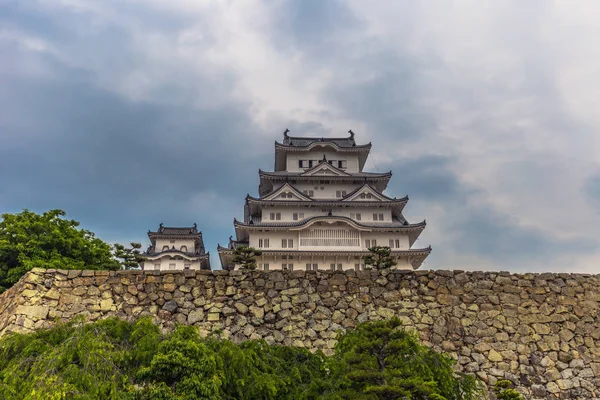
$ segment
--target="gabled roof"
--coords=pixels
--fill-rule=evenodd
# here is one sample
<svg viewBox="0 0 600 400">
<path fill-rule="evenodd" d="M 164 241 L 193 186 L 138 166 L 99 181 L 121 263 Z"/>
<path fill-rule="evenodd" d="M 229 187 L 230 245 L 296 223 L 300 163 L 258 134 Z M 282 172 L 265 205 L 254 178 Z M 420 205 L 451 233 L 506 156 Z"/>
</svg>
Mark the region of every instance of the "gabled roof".
<svg viewBox="0 0 600 400">
<path fill-rule="evenodd" d="M 373 199 L 367 199 L 361 200 L 359 196 L 363 193 L 369 193 L 376 199 L 380 201 L 392 201 L 396 200 L 385 195 L 379 192 L 371 186 L 366 183 L 364 185 L 347 194 L 346 196 L 342 198 L 342 201 L 363 201 L 367 202 Z"/>
<path fill-rule="evenodd" d="M 253 223 L 254 222 L 246 223 L 238 220 L 234 218 L 234 226 L 238 238 L 242 237 L 241 232 L 249 230 L 302 230 L 318 222 L 324 222 L 328 223 L 341 222 L 361 231 L 406 232 L 409 236 L 409 246 L 413 244 L 426 226 L 426 220 L 419 223 L 411 224 L 396 218 L 392 223 L 367 223 L 355 220 L 345 216 L 335 215 L 327 215 L 325 216 L 315 216 L 303 219 L 305 220 L 289 222 L 265 223 L 261 222 Z"/>
<path fill-rule="evenodd" d="M 380 203 L 385 203 L 385 205 L 405 205 L 409 200 L 408 196 L 402 197 L 404 198 L 386 200 L 372 199 L 356 201 L 339 199 L 316 199 L 310 198 L 307 200 L 300 201 L 291 199 L 277 199 L 269 200 L 264 197 L 260 198 L 255 197 L 248 194 L 246 197 L 246 202 L 267 205 L 289 205 L 293 206 L 304 205 L 310 205 L 314 204 L 315 206 L 336 205 L 342 206 L 357 205 L 383 205 Z"/>
<path fill-rule="evenodd" d="M 175 235 L 179 236 L 184 235 L 194 235 L 198 234 L 197 225 L 194 223 L 192 227 L 166 227 L 161 223 L 158 230 L 155 232 L 149 232 L 162 235 Z"/>
<path fill-rule="evenodd" d="M 273 192 L 260 198 L 266 200 L 275 200 L 283 192 L 290 192 L 296 196 L 300 201 L 311 201 L 310 197 L 302 193 L 297 189 L 288 183 L 286 183 Z M 248 193 L 247 197 L 251 196 Z"/>
<path fill-rule="evenodd" d="M 328 176 L 332 175 L 341 176 L 350 176 L 352 175 L 334 166 L 327 162 L 325 156 L 317 165 L 300 173 L 300 176 L 316 176 L 314 175 L 323 176 Z M 322 174 L 323 171 L 327 172 L 327 175 Z"/>
<path fill-rule="evenodd" d="M 327 176 L 327 179 L 360 180 L 389 180 L 392 175 L 391 171 L 379 173 L 375 172 L 346 173 L 345 171 L 339 170 L 345 173 L 344 174 L 331 176 L 331 175 Z M 278 180 L 283 180 L 287 178 L 304 178 L 308 179 L 314 177 L 318 179 L 324 179 L 318 175 L 315 176 L 306 174 L 309 170 L 301 172 L 275 171 L 264 171 L 259 168 L 259 176 L 262 178 L 266 178 Z M 337 169 L 335 166 L 331 168 Z M 317 167 L 322 165 L 318 164 Z"/>
<path fill-rule="evenodd" d="M 358 153 L 359 163 L 359 171 L 363 168 L 371 148 L 371 143 L 363 145 L 356 145 L 354 138 L 354 133 L 350 131 L 350 137 L 344 138 L 339 138 L 293 137 L 286 135 L 290 130 L 285 130 L 283 143 L 275 142 L 275 170 L 280 171 L 285 169 L 285 154 L 289 152 L 305 152 L 310 151 L 315 148 L 332 147 L 336 152 L 349 153 Z"/>
<path fill-rule="evenodd" d="M 156 243 L 156 239 L 164 238 L 173 239 L 177 238 L 182 239 L 193 239 L 196 247 L 201 253 L 205 252 L 202 236 L 202 232 L 198 232 L 197 225 L 195 222 L 191 227 L 166 227 L 161 223 L 158 230 L 156 232 L 148 231 L 148 237 L 151 243 L 150 249 L 154 247 Z"/>
<path fill-rule="evenodd" d="M 398 221 L 390 223 L 374 223 L 370 224 L 352 219 L 348 217 L 339 215 L 324 215 L 310 217 L 303 220 L 290 222 L 264 223 L 245 223 L 234 218 L 234 227 L 261 228 L 283 229 L 305 227 L 311 225 L 316 222 L 322 221 L 331 222 L 344 222 L 359 228 L 367 228 L 367 230 L 376 229 L 392 229 L 409 230 L 426 228 L 426 221 L 414 224 L 402 223 Z"/>
<path fill-rule="evenodd" d="M 325 138 L 323 137 L 319 138 L 313 137 L 293 137 L 288 135 L 289 130 L 287 128 L 284 134 L 284 139 L 282 144 L 287 146 L 300 147 L 305 147 L 315 142 L 321 142 L 325 141 L 333 143 L 339 147 L 357 147 L 354 139 L 354 134 L 351 130 L 349 131 L 350 135 L 349 137 L 339 138 Z"/>
</svg>

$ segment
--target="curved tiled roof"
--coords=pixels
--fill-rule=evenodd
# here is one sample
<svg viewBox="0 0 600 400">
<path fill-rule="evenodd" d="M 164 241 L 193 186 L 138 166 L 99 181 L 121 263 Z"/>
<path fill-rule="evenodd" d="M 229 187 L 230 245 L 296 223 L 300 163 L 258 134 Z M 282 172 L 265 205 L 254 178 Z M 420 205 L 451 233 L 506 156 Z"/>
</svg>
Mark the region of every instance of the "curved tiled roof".
<svg viewBox="0 0 600 400">
<path fill-rule="evenodd" d="M 308 146 L 315 142 L 329 142 L 333 143 L 339 147 L 355 147 L 356 143 L 354 139 L 354 133 L 351 131 L 349 131 L 350 135 L 349 137 L 340 138 L 308 137 L 293 137 L 288 135 L 289 130 L 287 128 L 284 134 L 284 139 L 282 144 L 287 146 L 302 147 Z"/>
<path fill-rule="evenodd" d="M 209 253 L 195 252 L 184 252 L 179 250 L 173 249 L 168 249 L 170 250 L 160 251 L 155 252 L 153 251 L 148 251 L 143 253 L 142 255 L 147 256 L 155 256 L 163 254 L 178 254 L 185 255 L 191 257 L 208 257 Z"/>
<path fill-rule="evenodd" d="M 274 224 L 268 223 L 246 223 L 239 221 L 234 217 L 234 226 L 261 228 L 279 228 L 300 227 L 315 221 L 333 219 L 341 220 L 364 228 L 381 228 L 385 229 L 388 228 L 412 230 L 420 229 L 424 229 L 426 225 L 426 221 L 414 224 L 404 224 L 398 220 L 398 223 L 387 223 L 367 224 L 357 221 L 345 216 L 338 216 L 333 215 L 329 216 L 315 216 L 307 218 L 303 220 L 291 222 L 282 222 Z"/>
<path fill-rule="evenodd" d="M 201 232 L 198 232 L 196 223 L 191 227 L 166 227 L 161 223 L 158 230 L 155 232 L 149 231 L 147 235 L 158 236 L 163 236 L 161 235 L 167 236 L 171 235 L 176 236 L 185 236 L 187 235 L 192 236 L 196 236 L 201 235 Z"/>
<path fill-rule="evenodd" d="M 320 200 L 313 199 L 310 201 L 286 200 L 268 200 L 264 199 L 269 195 L 258 198 L 248 194 L 245 201 L 250 202 L 283 205 L 300 205 L 313 204 L 317 206 L 324 205 L 338 205 L 342 206 L 355 205 L 380 205 L 384 204 L 388 205 L 393 204 L 403 204 L 407 203 L 409 199 L 408 196 L 398 199 L 392 198 L 388 198 L 384 201 L 341 201 L 349 196 L 347 195 L 343 198 L 327 200 L 319 199 Z"/>
<path fill-rule="evenodd" d="M 263 254 L 275 253 L 280 254 L 290 254 L 297 255 L 302 253 L 311 254 L 319 253 L 326 254 L 367 254 L 369 251 L 359 250 L 296 250 L 284 249 L 280 250 L 262 249 L 261 250 Z M 426 248 L 402 250 L 397 250 L 391 249 L 391 255 L 404 255 L 417 256 L 421 255 L 425 256 L 430 254 L 432 250 L 431 246 Z M 217 249 L 220 253 L 232 251 L 234 249 L 218 245 Z"/>
<path fill-rule="evenodd" d="M 292 178 L 308 179 L 331 180 L 340 179 L 349 180 L 372 179 L 382 179 L 389 178 L 393 175 L 391 171 L 380 173 L 367 172 L 351 173 L 347 175 L 303 175 L 305 172 L 269 171 L 264 171 L 259 168 L 259 176 L 262 176 L 270 178 Z"/>
</svg>

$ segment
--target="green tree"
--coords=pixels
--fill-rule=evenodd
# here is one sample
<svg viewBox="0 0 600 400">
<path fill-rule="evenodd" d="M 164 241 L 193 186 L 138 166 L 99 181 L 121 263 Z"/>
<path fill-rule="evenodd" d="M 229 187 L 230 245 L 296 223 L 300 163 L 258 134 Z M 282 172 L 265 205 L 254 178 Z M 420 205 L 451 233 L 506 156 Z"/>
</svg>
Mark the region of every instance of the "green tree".
<svg viewBox="0 0 600 400">
<path fill-rule="evenodd" d="M 336 349 L 336 356 L 340 366 L 336 369 L 342 377 L 339 382 L 339 390 L 336 394 L 342 399 L 365 399 L 382 400 L 401 399 L 424 400 L 432 399 L 439 400 L 467 400 L 476 399 L 481 391 L 481 387 L 473 376 L 455 373 L 453 369 L 455 362 L 450 356 L 438 353 L 420 344 L 415 334 L 403 329 L 400 319 L 394 318 L 390 320 L 359 324 L 356 329 L 340 336 Z"/>
<path fill-rule="evenodd" d="M 237 246 L 233 251 L 232 263 L 240 266 L 240 269 L 245 270 L 255 270 L 257 266 L 256 261 L 256 256 L 260 256 L 263 252 L 252 247 L 244 246 Z"/>
<path fill-rule="evenodd" d="M 133 323 L 113 318 L 85 324 L 82 318 L 29 334 L 9 334 L 0 338 L 0 398 L 19 400 L 91 400 L 98 399 L 121 400 L 193 400 L 197 399 L 288 400 L 400 399 L 405 400 L 473 400 L 480 393 L 478 384 L 474 377 L 452 373 L 453 360 L 449 356 L 437 353 L 419 344 L 415 336 L 403 330 L 398 320 L 362 323 L 354 330 L 340 336 L 335 355 L 329 358 L 319 351 L 313 353 L 303 348 L 268 344 L 263 340 L 252 340 L 237 344 L 213 334 L 207 338 L 200 337 L 197 327 L 180 325 L 171 333 L 162 334 L 158 326 L 147 316 Z"/>
<path fill-rule="evenodd" d="M 391 255 L 391 250 L 389 247 L 381 246 L 377 246 L 367 249 L 371 253 L 363 257 L 364 262 L 366 266 L 371 266 L 377 269 L 388 269 L 396 265 L 396 261 Z"/>
<path fill-rule="evenodd" d="M 116 242 L 113 246 L 114 253 L 114 257 L 120 260 L 121 267 L 127 270 L 139 268 L 141 262 L 145 259 L 141 253 L 141 247 L 142 247 L 140 243 L 131 242 L 129 248 Z"/>
<path fill-rule="evenodd" d="M 25 209 L 21 213 L 11 214 L 3 214 L 0 223 L 0 292 L 11 286 L 28 271 L 35 267 L 65 269 L 118 269 L 119 265 L 113 258 L 110 245 L 95 237 L 94 233 L 83 229 L 78 229 L 79 222 L 63 218 L 67 214 L 61 210 L 50 210 L 40 215 Z"/>
</svg>

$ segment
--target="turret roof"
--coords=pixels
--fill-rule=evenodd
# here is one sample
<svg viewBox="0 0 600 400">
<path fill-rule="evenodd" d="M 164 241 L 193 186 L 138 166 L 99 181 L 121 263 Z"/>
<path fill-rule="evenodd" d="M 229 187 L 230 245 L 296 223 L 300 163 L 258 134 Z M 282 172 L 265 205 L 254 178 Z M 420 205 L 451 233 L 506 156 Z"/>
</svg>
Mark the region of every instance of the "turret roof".
<svg viewBox="0 0 600 400">
<path fill-rule="evenodd" d="M 354 139 L 354 134 L 351 130 L 349 131 L 350 135 L 349 137 L 338 138 L 314 137 L 293 137 L 288 135 L 289 130 L 287 128 L 284 134 L 284 139 L 282 145 L 290 146 L 295 147 L 305 147 L 310 145 L 316 142 L 329 142 L 334 144 L 339 147 L 343 148 L 356 147 L 356 143 Z"/>
<path fill-rule="evenodd" d="M 178 236 L 184 236 L 188 235 L 193 236 L 201 235 L 201 232 L 198 232 L 195 222 L 192 227 L 166 227 L 161 223 L 158 230 L 156 232 L 148 231 L 148 236 L 171 236 L 169 235 Z"/>
</svg>

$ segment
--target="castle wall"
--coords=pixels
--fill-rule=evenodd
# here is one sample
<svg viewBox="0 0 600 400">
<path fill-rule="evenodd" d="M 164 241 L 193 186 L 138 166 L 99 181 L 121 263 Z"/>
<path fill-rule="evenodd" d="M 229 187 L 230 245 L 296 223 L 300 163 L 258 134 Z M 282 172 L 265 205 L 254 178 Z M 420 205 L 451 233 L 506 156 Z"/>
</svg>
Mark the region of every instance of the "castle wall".
<svg viewBox="0 0 600 400">
<path fill-rule="evenodd" d="M 521 274 L 448 271 L 359 271 L 277 271 L 244 273 L 240 271 L 117 271 L 67 271 L 34 269 L 12 288 L 0 295 L 0 335 L 11 331 L 26 332 L 51 326 L 57 321 L 67 321 L 80 314 L 90 322 L 113 315 L 128 320 L 149 314 L 165 330 L 173 329 L 175 323 L 195 325 L 204 333 L 219 329 L 224 336 L 237 342 L 249 339 L 264 339 L 268 342 L 317 349 L 332 353 L 338 330 L 351 328 L 360 322 L 397 316 L 409 327 L 416 330 L 426 345 L 448 352 L 458 361 L 458 369 L 476 374 L 487 383 L 493 384 L 499 379 L 511 379 L 529 399 L 579 399 L 600 397 L 600 275 L 554 274 Z"/>
</svg>

